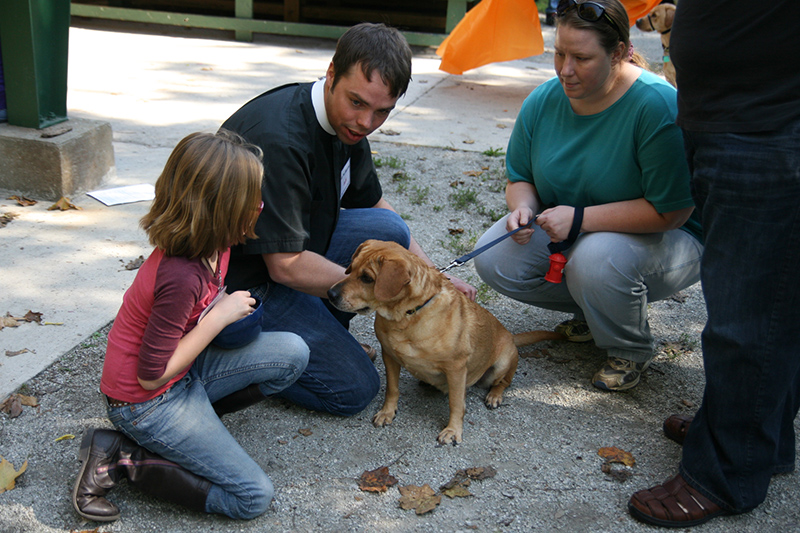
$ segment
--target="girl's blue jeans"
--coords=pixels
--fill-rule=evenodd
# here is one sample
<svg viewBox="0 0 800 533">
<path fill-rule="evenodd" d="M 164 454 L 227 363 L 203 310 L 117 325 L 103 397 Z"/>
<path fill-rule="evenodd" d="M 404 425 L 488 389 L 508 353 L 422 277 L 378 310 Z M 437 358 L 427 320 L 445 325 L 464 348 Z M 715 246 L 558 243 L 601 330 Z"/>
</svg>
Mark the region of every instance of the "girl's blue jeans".
<svg viewBox="0 0 800 533">
<path fill-rule="evenodd" d="M 285 389 L 301 375 L 308 361 L 308 347 L 298 335 L 282 332 L 263 332 L 251 344 L 233 351 L 209 346 L 201 353 L 185 376 L 162 394 L 148 401 L 122 407 L 108 407 L 108 416 L 116 428 L 147 449 L 210 481 L 212 485 L 206 501 L 206 511 L 243 519 L 254 518 L 267 510 L 274 492 L 270 478 L 229 433 L 214 411 L 211 403 L 257 382 L 265 395 L 275 394 Z"/>
</svg>

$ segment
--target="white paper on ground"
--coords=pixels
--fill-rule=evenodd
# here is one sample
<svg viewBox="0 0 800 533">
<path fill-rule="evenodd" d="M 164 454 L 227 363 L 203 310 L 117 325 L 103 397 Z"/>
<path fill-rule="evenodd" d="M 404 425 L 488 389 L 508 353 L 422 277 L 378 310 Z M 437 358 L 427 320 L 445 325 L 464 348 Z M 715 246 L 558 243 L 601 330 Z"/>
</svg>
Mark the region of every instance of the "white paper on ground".
<svg viewBox="0 0 800 533">
<path fill-rule="evenodd" d="M 144 201 L 153 200 L 155 195 L 153 184 L 140 184 L 110 189 L 93 191 L 85 193 L 108 206 Z"/>
</svg>

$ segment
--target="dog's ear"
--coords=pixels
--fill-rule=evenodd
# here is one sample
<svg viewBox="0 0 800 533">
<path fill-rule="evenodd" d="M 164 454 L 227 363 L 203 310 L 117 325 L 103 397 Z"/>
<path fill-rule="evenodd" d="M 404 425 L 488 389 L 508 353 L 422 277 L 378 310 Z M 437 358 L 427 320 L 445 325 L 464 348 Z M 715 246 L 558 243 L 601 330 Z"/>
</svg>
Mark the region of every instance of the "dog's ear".
<svg viewBox="0 0 800 533">
<path fill-rule="evenodd" d="M 351 273 L 353 263 L 362 251 L 362 250 L 370 245 L 374 240 L 367 240 L 358 246 L 358 247 L 352 256 L 350 264 L 346 269 L 345 274 L 348 275 Z"/>
<path fill-rule="evenodd" d="M 666 9 L 664 13 L 665 17 L 664 18 L 664 26 L 667 31 L 672 28 L 675 12 L 674 6 L 672 9 Z"/>
<path fill-rule="evenodd" d="M 408 285 L 411 280 L 411 276 L 406 264 L 403 262 L 389 260 L 382 261 L 380 270 L 375 281 L 374 293 L 375 297 L 378 301 L 386 301 L 398 295 L 404 286 Z"/>
</svg>

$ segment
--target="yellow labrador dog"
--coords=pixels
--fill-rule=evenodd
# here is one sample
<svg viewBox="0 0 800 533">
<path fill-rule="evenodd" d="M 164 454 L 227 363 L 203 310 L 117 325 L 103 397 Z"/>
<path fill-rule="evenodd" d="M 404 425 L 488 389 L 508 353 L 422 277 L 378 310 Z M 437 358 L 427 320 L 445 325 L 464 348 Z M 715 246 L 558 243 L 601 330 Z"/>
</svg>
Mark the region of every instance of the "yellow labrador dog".
<svg viewBox="0 0 800 533">
<path fill-rule="evenodd" d="M 398 244 L 373 240 L 362 243 L 355 253 L 345 279 L 333 286 L 328 292 L 330 302 L 340 310 L 362 314 L 376 311 L 375 332 L 381 346 L 387 381 L 385 400 L 381 409 L 373 418 L 373 424 L 379 428 L 393 422 L 398 406 L 400 368 L 404 367 L 416 378 L 432 385 L 449 395 L 450 416 L 448 424 L 437 437 L 440 444 L 461 443 L 467 386 L 475 384 L 490 388 L 484 403 L 490 408 L 496 408 L 502 403 L 504 390 L 509 386 L 517 368 L 519 346 L 550 339 L 562 339 L 562 335 L 547 331 L 534 331 L 513 336 L 493 315 L 456 290 L 444 275 Z"/>
<path fill-rule="evenodd" d="M 675 11 L 675 5 L 669 4 L 659 4 L 646 16 L 636 21 L 636 27 L 644 32 L 656 31 L 661 34 L 661 38 L 663 54 L 663 69 L 664 75 L 668 82 L 676 87 L 675 68 L 671 61 L 669 52 L 670 38 L 670 33 L 673 22 Z"/>
</svg>

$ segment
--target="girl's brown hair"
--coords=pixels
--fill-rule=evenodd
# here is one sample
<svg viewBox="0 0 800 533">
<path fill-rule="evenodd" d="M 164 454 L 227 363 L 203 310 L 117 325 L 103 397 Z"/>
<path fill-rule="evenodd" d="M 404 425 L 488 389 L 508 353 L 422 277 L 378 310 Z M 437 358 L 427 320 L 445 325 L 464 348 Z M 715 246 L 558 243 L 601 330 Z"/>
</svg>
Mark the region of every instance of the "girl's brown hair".
<svg viewBox="0 0 800 533">
<path fill-rule="evenodd" d="M 260 192 L 263 173 L 261 149 L 246 142 L 242 137 L 225 130 L 214 133 L 193 133 L 182 139 L 174 149 L 155 185 L 155 198 L 149 212 L 141 219 L 140 226 L 146 231 L 151 244 L 162 249 L 166 255 L 193 258 L 208 257 L 233 245 L 244 242 L 246 238 L 255 238 L 254 227 L 258 217 L 261 198 Z"/>
</svg>

